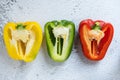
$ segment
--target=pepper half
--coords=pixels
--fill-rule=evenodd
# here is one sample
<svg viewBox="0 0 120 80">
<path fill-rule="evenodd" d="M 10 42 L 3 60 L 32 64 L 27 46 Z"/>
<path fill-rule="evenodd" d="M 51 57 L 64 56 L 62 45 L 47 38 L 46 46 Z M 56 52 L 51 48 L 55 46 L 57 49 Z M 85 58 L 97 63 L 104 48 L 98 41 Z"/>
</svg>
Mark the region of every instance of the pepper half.
<svg viewBox="0 0 120 80">
<path fill-rule="evenodd" d="M 34 60 L 36 57 L 38 53 L 39 49 L 41 45 L 42 39 L 42 30 L 39 24 L 35 22 L 31 22 L 19 23 L 10 22 L 5 25 L 3 34 L 4 40 L 6 47 L 7 50 L 9 55 L 12 59 L 18 60 L 22 60 L 26 62 L 30 62 Z"/>
<path fill-rule="evenodd" d="M 81 21 L 81 22 L 79 26 L 79 31 L 78 29 L 80 40 L 82 45 L 82 49 L 84 54 L 88 59 L 93 60 L 99 60 L 103 59 L 110 44 L 112 40 L 114 31 L 113 26 L 109 23 L 104 23 L 106 22 L 99 20 L 93 21 L 90 19 L 85 20 Z"/>
<path fill-rule="evenodd" d="M 72 48 L 74 39 L 75 31 L 75 26 L 73 22 L 65 20 L 58 21 L 54 20 L 56 21 L 53 21 L 46 23 L 45 27 L 45 31 L 46 41 L 48 52 L 49 55 L 54 61 L 61 62 L 65 61 L 70 55 Z"/>
</svg>

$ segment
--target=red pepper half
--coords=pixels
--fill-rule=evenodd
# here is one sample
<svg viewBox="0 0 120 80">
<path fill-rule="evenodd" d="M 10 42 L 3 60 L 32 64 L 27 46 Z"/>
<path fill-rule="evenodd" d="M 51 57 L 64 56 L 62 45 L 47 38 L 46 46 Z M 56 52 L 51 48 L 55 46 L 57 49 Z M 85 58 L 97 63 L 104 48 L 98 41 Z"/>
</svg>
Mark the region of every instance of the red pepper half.
<svg viewBox="0 0 120 80">
<path fill-rule="evenodd" d="M 79 27 L 79 31 L 78 29 L 80 40 L 82 45 L 82 49 L 84 54 L 88 59 L 93 60 L 99 60 L 103 59 L 110 44 L 112 40 L 114 32 L 113 26 L 109 23 L 107 23 L 101 20 L 92 21 L 91 19 L 88 19 L 81 21 Z"/>
</svg>

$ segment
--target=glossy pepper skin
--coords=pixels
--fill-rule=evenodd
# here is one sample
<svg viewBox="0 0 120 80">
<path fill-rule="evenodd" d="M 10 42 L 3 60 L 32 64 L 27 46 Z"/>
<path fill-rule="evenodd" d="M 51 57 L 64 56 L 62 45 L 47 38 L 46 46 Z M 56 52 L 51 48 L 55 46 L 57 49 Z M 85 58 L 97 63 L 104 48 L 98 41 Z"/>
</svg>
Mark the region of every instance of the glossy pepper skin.
<svg viewBox="0 0 120 80">
<path fill-rule="evenodd" d="M 81 21 L 79 27 L 79 31 L 78 29 L 80 40 L 82 45 L 82 49 L 84 54 L 88 59 L 97 61 L 103 59 L 110 44 L 112 40 L 114 32 L 113 26 L 109 23 L 107 23 L 101 20 L 98 20 L 94 21 L 90 19 L 86 19 L 86 20 Z"/>
<path fill-rule="evenodd" d="M 41 45 L 42 39 L 42 30 L 40 26 L 37 22 L 28 22 L 20 23 L 11 22 L 7 23 L 4 27 L 3 38 L 4 36 L 4 42 L 6 46 L 6 48 L 10 57 L 13 59 L 18 60 L 22 60 L 26 62 L 30 62 L 34 60 L 36 57 L 38 53 L 39 49 Z"/>
<path fill-rule="evenodd" d="M 45 26 L 45 31 L 46 41 L 48 53 L 51 58 L 55 61 L 58 62 L 62 62 L 64 61 L 70 56 L 73 44 L 75 32 L 75 26 L 73 22 L 65 20 L 60 20 L 62 21 L 53 20 L 55 21 L 47 22 Z"/>
</svg>

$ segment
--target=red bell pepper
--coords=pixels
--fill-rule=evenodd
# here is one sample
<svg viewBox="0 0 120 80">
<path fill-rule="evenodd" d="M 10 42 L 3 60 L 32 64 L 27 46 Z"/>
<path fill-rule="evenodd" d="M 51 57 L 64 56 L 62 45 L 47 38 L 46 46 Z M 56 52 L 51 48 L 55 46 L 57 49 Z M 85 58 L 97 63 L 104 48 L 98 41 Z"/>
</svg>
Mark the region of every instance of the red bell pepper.
<svg viewBox="0 0 120 80">
<path fill-rule="evenodd" d="M 97 60 L 95 61 L 103 59 L 110 44 L 112 40 L 114 32 L 113 26 L 109 23 L 107 23 L 101 20 L 92 21 L 91 19 L 88 19 L 81 21 L 79 27 L 79 31 L 78 29 L 80 40 L 82 45 L 82 49 L 84 54 L 88 59 L 93 60 Z"/>
</svg>

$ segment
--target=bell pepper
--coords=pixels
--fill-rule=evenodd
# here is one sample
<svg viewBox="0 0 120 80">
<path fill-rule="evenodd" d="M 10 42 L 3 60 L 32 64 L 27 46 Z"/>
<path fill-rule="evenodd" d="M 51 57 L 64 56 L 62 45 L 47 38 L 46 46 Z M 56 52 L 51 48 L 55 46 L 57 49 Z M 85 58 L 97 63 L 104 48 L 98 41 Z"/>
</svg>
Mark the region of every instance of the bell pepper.
<svg viewBox="0 0 120 80">
<path fill-rule="evenodd" d="M 72 48 L 74 39 L 75 31 L 75 26 L 73 22 L 65 20 L 60 20 L 62 21 L 53 20 L 55 21 L 47 22 L 45 26 L 45 31 L 46 41 L 48 53 L 51 58 L 55 61 L 58 62 L 62 62 L 66 60 L 70 55 Z"/>
<path fill-rule="evenodd" d="M 107 23 L 101 20 L 98 20 L 94 21 L 90 19 L 87 19 L 82 21 L 81 20 L 78 31 L 79 33 L 80 40 L 82 45 L 82 49 L 84 54 L 88 59 L 96 61 L 101 60 L 103 59 L 109 46 L 111 42 L 113 37 L 114 31 L 113 27 L 111 23 Z"/>
<path fill-rule="evenodd" d="M 4 40 L 4 42 L 6 46 L 6 48 L 10 57 L 13 59 L 18 60 L 22 60 L 26 62 L 30 62 L 34 60 L 36 57 L 38 53 L 39 49 L 41 45 L 42 39 L 42 30 L 39 24 L 35 22 L 31 22 L 19 23 L 10 22 L 6 24 L 4 28 L 3 34 Z"/>
</svg>

